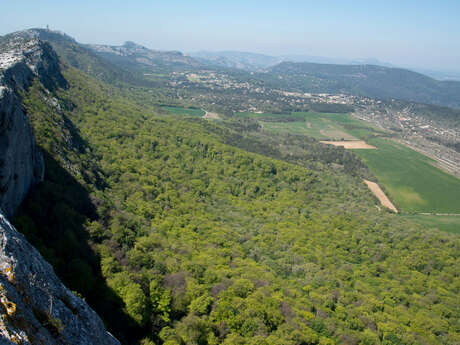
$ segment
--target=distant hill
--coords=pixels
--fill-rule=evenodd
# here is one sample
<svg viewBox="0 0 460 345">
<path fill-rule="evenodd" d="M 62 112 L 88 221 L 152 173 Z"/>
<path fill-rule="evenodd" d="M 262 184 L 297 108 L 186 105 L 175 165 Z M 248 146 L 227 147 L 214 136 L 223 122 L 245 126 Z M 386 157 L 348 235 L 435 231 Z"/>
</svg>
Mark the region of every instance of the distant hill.
<svg viewBox="0 0 460 345">
<path fill-rule="evenodd" d="M 438 80 L 443 80 L 460 81 L 460 71 L 446 70 L 437 70 L 418 68 L 407 68 L 409 69 L 423 74 L 431 77 Z"/>
<path fill-rule="evenodd" d="M 197 60 L 178 51 L 164 51 L 152 50 L 130 41 L 121 46 L 99 45 L 87 45 L 85 46 L 98 55 L 105 58 L 116 65 L 125 66 L 129 69 L 136 68 L 142 70 L 143 68 L 147 68 L 151 71 L 153 70 L 170 71 L 181 70 L 199 67 L 203 64 Z"/>
<path fill-rule="evenodd" d="M 249 52 L 231 51 L 219 51 L 217 52 L 203 51 L 190 53 L 191 56 L 198 59 L 204 63 L 222 67 L 226 67 L 235 68 L 252 71 L 257 71 L 271 67 L 282 62 L 306 62 L 328 64 L 371 64 L 388 67 L 392 67 L 392 65 L 373 58 L 367 59 L 355 59 L 335 58 L 307 55 L 289 55 L 273 56 Z"/>
<path fill-rule="evenodd" d="M 283 62 L 297 62 L 302 63 L 304 62 L 322 64 L 351 65 L 372 65 L 392 68 L 397 66 L 387 62 L 381 61 L 375 58 L 350 58 L 330 57 L 311 55 L 287 54 L 274 56 L 249 52 L 231 51 L 199 51 L 189 53 L 189 55 L 202 62 L 202 63 L 220 67 L 235 68 L 250 71 L 259 71 Z M 426 69 L 408 66 L 399 66 L 399 67 L 420 73 L 431 77 L 438 80 L 453 80 L 460 81 L 460 71 L 455 71 Z"/>
<path fill-rule="evenodd" d="M 390 64 L 379 60 L 374 58 L 359 58 L 354 59 L 342 58 L 329 57 L 308 55 L 283 55 L 279 57 L 282 59 L 282 62 L 304 62 L 324 64 L 329 64 L 352 65 L 359 65 L 370 64 L 379 66 L 390 67 L 395 67 Z"/>
<path fill-rule="evenodd" d="M 400 99 L 410 101 L 460 108 L 460 81 L 439 81 L 424 75 L 404 69 L 370 65 L 340 65 L 309 63 L 299 63 L 283 62 L 268 69 L 267 78 L 272 84 L 307 92 L 348 93 L 383 99 Z"/>
<path fill-rule="evenodd" d="M 395 99 L 451 107 L 460 109 L 460 81 L 440 81 L 419 73 L 399 68 L 393 68 L 368 64 L 360 65 L 325 64 L 301 62 L 279 62 L 285 58 L 295 59 L 295 57 L 276 57 L 260 54 L 228 51 L 215 53 L 203 52 L 195 53 L 189 56 L 177 51 L 164 51 L 152 50 L 132 42 L 127 42 L 121 46 L 99 45 L 82 45 L 69 36 L 60 32 L 41 29 L 32 29 L 27 31 L 38 36 L 41 40 L 49 42 L 60 56 L 73 66 L 103 81 L 113 83 L 125 83 L 153 87 L 157 86 L 154 81 L 146 79 L 144 75 L 152 73 L 170 73 L 176 71 L 188 71 L 200 69 L 236 68 L 245 71 L 258 71 L 256 79 L 262 79 L 268 87 L 317 93 L 338 93 L 353 94 L 382 99 Z M 298 55 L 298 59 L 306 58 Z"/>
<path fill-rule="evenodd" d="M 236 68 L 250 71 L 263 69 L 277 64 L 283 61 L 282 58 L 261 54 L 247 52 L 231 51 L 209 52 L 211 51 L 200 51 L 198 52 L 190 53 L 191 56 L 200 60 L 201 62 L 221 67 Z"/>
</svg>

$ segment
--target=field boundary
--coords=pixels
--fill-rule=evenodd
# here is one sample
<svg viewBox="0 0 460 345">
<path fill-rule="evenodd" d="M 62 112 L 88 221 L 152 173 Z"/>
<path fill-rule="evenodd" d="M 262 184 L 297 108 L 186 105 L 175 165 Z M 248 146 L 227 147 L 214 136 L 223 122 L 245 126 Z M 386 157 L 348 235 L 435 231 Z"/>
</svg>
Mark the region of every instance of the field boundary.
<svg viewBox="0 0 460 345">
<path fill-rule="evenodd" d="M 424 215 L 441 216 L 454 216 L 452 217 L 460 216 L 460 214 L 456 213 L 428 213 L 424 212 L 426 213 L 414 213 L 417 215 Z"/>
</svg>

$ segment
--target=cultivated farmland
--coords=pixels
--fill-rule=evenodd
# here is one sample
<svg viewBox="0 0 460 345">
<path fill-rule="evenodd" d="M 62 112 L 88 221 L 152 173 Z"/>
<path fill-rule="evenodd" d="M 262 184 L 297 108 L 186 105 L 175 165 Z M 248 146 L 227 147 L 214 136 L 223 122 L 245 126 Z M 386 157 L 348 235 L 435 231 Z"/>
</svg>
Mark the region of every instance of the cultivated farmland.
<svg viewBox="0 0 460 345">
<path fill-rule="evenodd" d="M 376 138 L 368 142 L 377 147 L 377 150 L 359 150 L 355 151 L 366 163 L 388 192 L 391 198 L 402 212 L 411 212 L 418 213 L 422 212 L 437 213 L 460 213 L 460 179 L 448 174 L 433 166 L 433 161 L 427 157 L 404 146 L 388 139 Z"/>
</svg>

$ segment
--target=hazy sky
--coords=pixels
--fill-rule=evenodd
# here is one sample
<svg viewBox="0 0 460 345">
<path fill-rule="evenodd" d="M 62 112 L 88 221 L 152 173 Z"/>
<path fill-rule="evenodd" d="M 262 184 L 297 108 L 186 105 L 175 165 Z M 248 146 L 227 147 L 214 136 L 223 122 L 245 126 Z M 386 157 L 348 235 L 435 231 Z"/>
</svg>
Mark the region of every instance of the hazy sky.
<svg viewBox="0 0 460 345">
<path fill-rule="evenodd" d="M 306 0 L 234 0 L 230 1 L 216 0 L 172 0 L 156 1 L 80 0 L 76 1 L 56 0 L 2 0 L 0 15 L 0 35 L 32 27 L 44 27 L 49 24 L 50 28 L 62 30 L 83 43 L 121 44 L 128 39 L 154 49 L 190 51 L 205 50 L 242 50 L 276 55 L 287 54 L 298 54 L 345 58 L 376 58 L 396 65 L 460 71 L 460 0 L 379 0 L 310 1 Z"/>
</svg>

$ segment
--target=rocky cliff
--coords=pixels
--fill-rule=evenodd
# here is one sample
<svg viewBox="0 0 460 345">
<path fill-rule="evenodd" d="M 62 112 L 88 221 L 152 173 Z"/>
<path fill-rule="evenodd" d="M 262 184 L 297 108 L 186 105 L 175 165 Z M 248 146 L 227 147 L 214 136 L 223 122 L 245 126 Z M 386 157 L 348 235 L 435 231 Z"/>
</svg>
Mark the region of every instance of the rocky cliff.
<svg viewBox="0 0 460 345">
<path fill-rule="evenodd" d="M 0 152 L 0 206 L 6 216 L 11 216 L 15 210 L 24 198 L 31 185 L 43 179 L 44 168 L 43 157 L 36 147 L 32 131 L 28 122 L 27 116 L 24 112 L 21 105 L 21 94 L 31 83 L 35 76 L 46 75 L 50 64 L 41 56 L 45 54 L 45 48 L 39 41 L 32 38 L 28 40 L 21 36 L 0 42 Z"/>
<path fill-rule="evenodd" d="M 70 292 L 57 277 L 52 268 L 27 241 L 22 234 L 18 233 L 4 217 L 0 215 L 0 335 L 14 343 L 23 344 L 118 344 L 118 341 L 105 331 L 103 323 L 95 312 L 82 300 Z"/>
<path fill-rule="evenodd" d="M 36 146 L 32 130 L 29 124 L 28 117 L 22 106 L 22 96 L 34 80 L 39 80 L 46 92 L 51 92 L 60 87 L 66 87 L 67 83 L 60 73 L 58 58 L 49 44 L 40 41 L 33 30 L 0 37 L 0 227 L 0 344 L 120 344 L 117 340 L 105 330 L 103 323 L 95 312 L 81 299 L 72 294 L 57 277 L 52 268 L 28 242 L 25 238 L 13 228 L 6 218 L 12 216 L 32 185 L 39 182 L 43 179 L 45 167 L 42 155 Z"/>
</svg>

